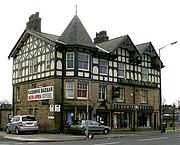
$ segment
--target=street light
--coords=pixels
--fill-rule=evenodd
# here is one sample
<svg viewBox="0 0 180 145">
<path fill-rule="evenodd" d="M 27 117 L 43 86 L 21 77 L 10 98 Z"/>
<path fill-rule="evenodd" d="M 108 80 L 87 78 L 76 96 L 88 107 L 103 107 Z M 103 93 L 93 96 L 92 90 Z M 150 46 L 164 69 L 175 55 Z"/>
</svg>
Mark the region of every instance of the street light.
<svg viewBox="0 0 180 145">
<path fill-rule="evenodd" d="M 160 71 L 159 69 L 160 81 L 160 100 L 159 109 L 159 113 L 160 127 L 161 132 L 162 130 L 162 122 L 163 118 L 162 113 L 162 92 L 161 88 L 162 90 L 161 85 L 161 71 L 162 67 L 161 58 L 161 52 L 160 54 L 161 50 L 170 45 L 173 45 L 177 43 L 177 41 L 170 43 L 160 48 L 159 49 L 159 56 L 160 62 L 159 67 Z"/>
</svg>

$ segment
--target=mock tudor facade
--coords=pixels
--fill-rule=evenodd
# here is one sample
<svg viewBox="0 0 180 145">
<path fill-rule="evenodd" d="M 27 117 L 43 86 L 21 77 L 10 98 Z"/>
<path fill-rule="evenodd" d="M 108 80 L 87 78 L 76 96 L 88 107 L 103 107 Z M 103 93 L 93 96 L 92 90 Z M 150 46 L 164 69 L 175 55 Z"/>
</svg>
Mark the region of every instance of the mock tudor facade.
<svg viewBox="0 0 180 145">
<path fill-rule="evenodd" d="M 134 45 L 130 37 L 126 35 L 109 40 L 105 30 L 97 33 L 93 42 L 77 15 L 75 15 L 60 37 L 58 36 L 41 32 L 41 19 L 38 12 L 30 16 L 26 28 L 10 53 L 8 59 L 13 58 L 13 73 L 12 77 L 13 87 L 13 115 L 22 114 L 34 114 L 39 120 L 41 131 L 53 131 L 57 132 L 62 130 L 66 124 L 70 124 L 74 119 L 86 119 L 88 111 L 89 119 L 97 120 L 103 124 L 111 126 L 114 129 L 127 130 L 144 129 L 158 129 L 160 124 L 159 115 L 160 99 L 159 95 L 160 87 L 160 82 L 159 63 L 162 63 L 159 58 L 151 42 L 145 43 L 138 45 Z"/>
</svg>

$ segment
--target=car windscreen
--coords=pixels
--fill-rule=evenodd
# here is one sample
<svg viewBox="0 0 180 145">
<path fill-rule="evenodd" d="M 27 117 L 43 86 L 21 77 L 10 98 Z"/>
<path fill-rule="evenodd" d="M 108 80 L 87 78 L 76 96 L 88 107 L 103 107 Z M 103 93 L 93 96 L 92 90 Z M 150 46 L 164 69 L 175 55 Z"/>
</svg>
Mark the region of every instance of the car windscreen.
<svg viewBox="0 0 180 145">
<path fill-rule="evenodd" d="M 22 117 L 22 121 L 36 121 L 36 118 L 31 116 L 26 116 L 28 117 Z"/>
</svg>

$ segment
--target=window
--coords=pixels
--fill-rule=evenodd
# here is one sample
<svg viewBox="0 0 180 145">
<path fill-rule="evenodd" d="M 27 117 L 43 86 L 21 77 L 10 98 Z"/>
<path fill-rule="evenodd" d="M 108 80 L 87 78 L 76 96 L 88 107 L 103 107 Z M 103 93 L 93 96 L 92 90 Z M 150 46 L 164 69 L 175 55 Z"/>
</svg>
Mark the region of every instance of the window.
<svg viewBox="0 0 180 145">
<path fill-rule="evenodd" d="M 85 83 L 79 82 L 77 85 L 77 97 L 81 98 L 85 98 L 86 100 L 88 93 L 87 95 L 88 91 L 88 88 L 87 83 Z"/>
<path fill-rule="evenodd" d="M 125 64 L 121 63 L 119 63 L 118 66 L 118 76 L 123 77 L 124 79 L 125 75 Z"/>
<path fill-rule="evenodd" d="M 16 100 L 19 101 L 20 101 L 20 87 L 16 87 Z"/>
<path fill-rule="evenodd" d="M 99 65 L 100 69 L 100 73 L 103 74 L 107 74 L 107 61 L 105 60 L 100 60 L 100 64 Z"/>
<path fill-rule="evenodd" d="M 46 54 L 46 68 L 47 70 L 50 69 L 50 53 Z"/>
<path fill-rule="evenodd" d="M 32 74 L 33 72 L 33 60 L 31 58 L 29 61 L 29 74 Z"/>
<path fill-rule="evenodd" d="M 142 68 L 142 81 L 147 81 L 148 79 L 148 72 L 147 68 Z"/>
<path fill-rule="evenodd" d="M 141 103 L 147 103 L 147 90 L 142 90 L 141 99 Z"/>
<path fill-rule="evenodd" d="M 19 77 L 22 76 L 22 62 L 19 62 L 18 67 L 18 75 Z"/>
<path fill-rule="evenodd" d="M 119 89 L 119 96 L 118 101 L 123 102 L 124 102 L 124 89 L 125 88 L 121 87 Z"/>
<path fill-rule="evenodd" d="M 33 60 L 33 66 L 34 72 L 35 74 L 38 70 L 38 64 L 37 66 L 38 62 L 38 60 L 39 59 L 35 58 Z"/>
<path fill-rule="evenodd" d="M 74 68 L 74 53 L 70 52 L 66 54 L 66 68 Z"/>
<path fill-rule="evenodd" d="M 99 86 L 99 100 L 103 100 L 106 99 L 106 86 Z"/>
<path fill-rule="evenodd" d="M 88 70 L 89 66 L 89 55 L 85 54 L 79 53 L 78 58 L 78 68 L 81 69 Z"/>
<path fill-rule="evenodd" d="M 66 82 L 66 97 L 69 98 L 74 98 L 74 83 L 72 82 Z"/>
</svg>

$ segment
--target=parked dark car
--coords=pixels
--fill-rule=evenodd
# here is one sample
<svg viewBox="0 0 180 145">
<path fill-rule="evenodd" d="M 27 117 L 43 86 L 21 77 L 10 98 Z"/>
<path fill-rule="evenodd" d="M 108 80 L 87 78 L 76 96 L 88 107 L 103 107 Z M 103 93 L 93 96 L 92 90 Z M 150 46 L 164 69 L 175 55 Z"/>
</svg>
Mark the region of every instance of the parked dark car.
<svg viewBox="0 0 180 145">
<path fill-rule="evenodd" d="M 109 126 L 105 126 L 96 121 L 90 120 L 76 120 L 71 124 L 69 129 L 71 133 L 75 134 L 76 133 L 86 134 L 87 128 L 87 124 L 88 126 L 88 130 L 89 132 L 98 133 L 108 134 L 111 129 Z"/>
<path fill-rule="evenodd" d="M 18 116 L 14 116 L 7 125 L 6 128 L 6 133 L 8 134 L 12 132 L 16 132 L 14 133 L 19 134 L 23 132 L 30 132 L 37 133 L 39 128 L 39 124 L 35 116 L 31 115 L 20 115 Z"/>
</svg>

